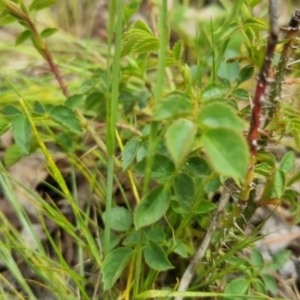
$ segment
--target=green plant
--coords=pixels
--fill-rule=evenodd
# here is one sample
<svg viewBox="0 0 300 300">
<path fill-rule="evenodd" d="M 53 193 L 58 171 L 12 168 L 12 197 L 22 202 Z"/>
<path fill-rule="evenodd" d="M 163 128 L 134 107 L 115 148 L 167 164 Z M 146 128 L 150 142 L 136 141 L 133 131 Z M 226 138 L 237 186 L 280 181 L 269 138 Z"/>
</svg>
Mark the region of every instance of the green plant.
<svg viewBox="0 0 300 300">
<path fill-rule="evenodd" d="M 78 50 L 79 61 L 61 66 L 55 62 L 57 57 L 65 57 L 48 40 L 55 39 L 56 28 L 40 29 L 35 17 L 40 11 L 56 3 L 51 0 L 17 1 L 1 0 L 2 23 L 17 22 L 23 30 L 15 40 L 18 47 L 27 50 L 29 38 L 37 52 L 48 65 L 58 84 L 63 95 L 41 78 L 37 82 L 51 89 L 51 95 L 38 100 L 24 88 L 35 82 L 1 70 L 5 79 L 6 99 L 0 106 L 0 132 L 5 134 L 11 127 L 14 143 L 6 151 L 0 181 L 7 198 L 13 206 L 23 227 L 27 229 L 37 246 L 29 249 L 18 231 L 1 215 L 4 225 L 1 231 L 5 238 L 0 257 L 21 287 L 12 287 L 2 278 L 4 285 L 18 298 L 39 298 L 34 291 L 35 283 L 26 283 L 10 249 L 14 250 L 37 276 L 36 285 L 45 285 L 51 293 L 64 299 L 126 299 L 220 297 L 227 299 L 268 299 L 268 293 L 277 289 L 276 281 L 267 271 L 268 267 L 257 250 L 253 250 L 251 263 L 239 251 L 252 246 L 259 238 L 258 230 L 246 237 L 241 234 L 258 206 L 288 202 L 295 215 L 295 223 L 299 218 L 299 206 L 295 199 L 296 191 L 292 184 L 299 179 L 299 169 L 294 174 L 295 158 L 294 151 L 287 152 L 278 163 L 275 157 L 266 147 L 272 143 L 284 142 L 283 137 L 292 137 L 291 148 L 299 152 L 298 109 L 291 103 L 280 101 L 284 74 L 299 25 L 299 10 L 292 18 L 285 39 L 281 41 L 282 51 L 277 47 L 278 29 L 276 18 L 277 1 L 270 1 L 270 27 L 264 17 L 253 16 L 253 10 L 262 1 L 240 0 L 234 4 L 221 0 L 225 8 L 230 7 L 230 15 L 200 22 L 196 39 L 185 36 L 179 27 L 170 25 L 177 18 L 181 21 L 178 11 L 168 14 L 167 0 L 153 6 L 150 15 L 154 20 L 155 8 L 159 9 L 159 23 L 149 25 L 140 20 L 130 24 L 130 17 L 139 10 L 140 1 L 110 1 L 107 43 L 103 45 L 94 44 L 91 37 L 86 41 L 66 40 L 71 53 L 75 53 L 74 46 L 82 45 L 82 53 Z M 16 182 L 31 198 L 53 254 L 49 256 L 46 248 L 35 232 L 27 211 L 20 204 L 11 185 L 13 181 L 7 169 L 19 160 L 39 151 L 43 153 L 49 173 L 55 183 L 45 183 L 71 207 L 74 221 L 68 220 L 54 201 L 40 196 L 20 182 Z M 76 252 L 76 266 L 70 265 L 62 252 L 60 238 L 54 238 L 46 224 L 48 218 L 73 239 Z M 78 201 L 78 175 L 89 184 L 89 193 L 97 196 L 97 201 L 85 200 L 83 205 Z M 70 167 L 70 180 L 68 180 L 55 159 L 55 152 L 50 150 L 49 143 L 56 145 Z M 94 271 L 98 275 L 90 293 L 87 262 L 92 262 Z M 266 180 L 260 199 L 255 200 L 256 182 Z M 181 38 L 170 45 L 170 30 L 175 30 Z M 73 2 L 74 22 L 80 22 L 79 9 Z M 287 252 L 282 252 L 281 263 L 272 269 L 277 271 L 288 258 Z M 258 73 L 256 90 L 252 101 L 253 76 Z M 75 77 L 67 82 L 61 74 L 61 70 Z M 221 191 L 218 204 L 213 201 L 211 195 Z M 268 41 L 262 37 L 269 27 Z M 184 56 L 188 53 L 190 61 L 185 63 Z M 188 6 L 182 5 L 178 9 L 184 11 Z M 176 284 L 176 278 L 182 278 L 180 285 Z M 194 256 L 194 260 L 189 264 L 187 259 Z M 270 96 L 266 93 L 270 83 Z"/>
</svg>

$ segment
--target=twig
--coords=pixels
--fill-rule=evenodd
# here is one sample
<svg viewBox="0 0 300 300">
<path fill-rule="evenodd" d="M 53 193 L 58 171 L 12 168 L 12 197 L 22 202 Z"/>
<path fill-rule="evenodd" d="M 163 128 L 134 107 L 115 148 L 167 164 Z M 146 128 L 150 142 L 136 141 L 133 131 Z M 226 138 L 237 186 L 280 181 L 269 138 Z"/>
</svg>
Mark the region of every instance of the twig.
<svg viewBox="0 0 300 300">
<path fill-rule="evenodd" d="M 34 46 L 48 63 L 52 72 L 56 78 L 64 95 L 67 97 L 69 97 L 68 91 L 63 79 L 57 66 L 54 62 L 53 57 L 47 46 L 42 39 L 36 28 L 29 15 L 20 8 L 17 4 L 11 1 L 5 0 L 4 3 L 9 12 L 14 15 L 17 19 L 21 19 L 23 22 L 27 23 L 27 26 L 31 29 L 32 33 L 32 41 Z"/>
<path fill-rule="evenodd" d="M 194 275 L 195 271 L 197 267 L 200 263 L 204 256 L 207 250 L 212 239 L 213 233 L 215 232 L 221 214 L 228 202 L 230 197 L 230 194 L 227 188 L 225 187 L 220 199 L 217 209 L 214 213 L 210 225 L 204 238 L 194 258 L 190 263 L 188 267 L 185 271 L 181 279 L 178 291 L 185 291 L 187 290 Z M 181 296 L 177 296 L 174 300 L 181 300 L 184 298 Z"/>
<path fill-rule="evenodd" d="M 289 57 L 293 49 L 293 43 L 296 36 L 299 31 L 300 19 L 300 9 L 297 9 L 291 18 L 287 28 L 283 28 L 284 31 L 286 31 L 286 35 L 284 39 L 286 40 L 282 50 L 281 55 L 277 69 L 274 82 L 271 85 L 271 90 L 269 100 L 272 105 L 268 108 L 266 120 L 264 126 L 265 128 L 269 124 L 273 116 L 276 112 L 278 108 L 279 104 L 278 100 L 282 98 L 281 97 L 282 83 L 286 83 L 284 79 L 285 72 L 288 65 Z"/>
<path fill-rule="evenodd" d="M 268 76 L 271 65 L 273 59 L 276 46 L 278 38 L 277 11 L 277 0 L 269 0 L 269 7 L 270 23 L 269 36 L 265 56 L 264 61 L 259 74 L 257 78 L 257 82 L 256 89 L 253 101 L 253 105 L 252 114 L 249 132 L 248 137 L 248 142 L 250 150 L 250 162 L 247 173 L 245 179 L 242 191 L 240 195 L 240 199 L 239 204 L 245 207 L 247 202 L 249 198 L 250 192 L 253 187 L 253 183 L 255 160 L 256 155 L 258 146 L 258 142 L 260 123 L 261 114 L 262 106 L 265 102 L 265 98 L 266 88 L 271 79 Z"/>
</svg>

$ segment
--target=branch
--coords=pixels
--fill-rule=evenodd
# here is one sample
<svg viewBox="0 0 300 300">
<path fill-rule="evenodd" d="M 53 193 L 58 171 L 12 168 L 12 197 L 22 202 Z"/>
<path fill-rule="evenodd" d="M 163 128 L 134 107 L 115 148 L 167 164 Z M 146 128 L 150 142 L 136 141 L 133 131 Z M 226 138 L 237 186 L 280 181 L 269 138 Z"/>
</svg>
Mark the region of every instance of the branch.
<svg viewBox="0 0 300 300">
<path fill-rule="evenodd" d="M 253 101 L 252 115 L 248 137 L 248 142 L 250 150 L 250 162 L 247 173 L 245 179 L 239 202 L 241 206 L 246 206 L 253 183 L 255 159 L 257 152 L 258 141 L 262 106 L 265 102 L 265 98 L 266 88 L 271 79 L 268 76 L 269 72 L 274 55 L 278 39 L 277 10 L 277 0 L 269 0 L 269 9 L 270 23 L 269 36 L 265 56 L 264 61 L 259 74 L 257 78 L 257 82 L 256 89 Z"/>
<path fill-rule="evenodd" d="M 47 46 L 44 42 L 35 25 L 32 21 L 29 15 L 23 11 L 18 5 L 13 2 L 8 0 L 4 0 L 4 3 L 9 12 L 17 18 L 15 19 L 20 19 L 27 24 L 27 26 L 31 29 L 32 33 L 32 41 L 34 46 L 47 62 L 49 65 L 52 73 L 53 73 L 57 80 L 63 93 L 66 97 L 70 97 L 68 91 L 63 79 L 57 66 L 54 62 L 53 57 Z"/>
<path fill-rule="evenodd" d="M 219 202 L 217 209 L 214 213 L 209 227 L 203 240 L 194 258 L 190 263 L 188 267 L 185 271 L 181 279 L 178 291 L 185 291 L 187 290 L 194 275 L 196 269 L 202 260 L 209 246 L 212 239 L 213 234 L 217 228 L 217 227 L 221 213 L 223 212 L 230 198 L 230 194 L 227 188 L 225 186 Z M 181 300 L 184 298 L 181 296 L 177 296 L 174 300 Z"/>
<path fill-rule="evenodd" d="M 284 81 L 284 77 L 289 57 L 293 49 L 293 43 L 296 36 L 299 31 L 300 19 L 300 9 L 297 9 L 291 18 L 287 28 L 282 28 L 286 32 L 285 39 L 286 41 L 283 47 L 280 58 L 279 63 L 277 67 L 275 79 L 271 86 L 271 92 L 269 98 L 271 105 L 268 110 L 267 114 L 267 118 L 264 125 L 264 129 L 269 124 L 273 116 L 276 112 L 278 108 L 279 104 L 278 100 L 281 99 L 281 93 L 282 85 Z M 291 83 L 290 80 L 287 84 Z"/>
</svg>

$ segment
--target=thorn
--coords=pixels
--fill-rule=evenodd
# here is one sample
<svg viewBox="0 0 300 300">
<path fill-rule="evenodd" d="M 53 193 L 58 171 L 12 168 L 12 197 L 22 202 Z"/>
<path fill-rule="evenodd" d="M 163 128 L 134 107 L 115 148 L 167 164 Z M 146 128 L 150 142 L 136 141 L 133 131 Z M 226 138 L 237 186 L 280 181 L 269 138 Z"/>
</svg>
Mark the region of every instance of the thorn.
<svg viewBox="0 0 300 300">
<path fill-rule="evenodd" d="M 256 148 L 257 148 L 258 144 L 257 145 L 257 140 L 252 140 L 251 143 L 252 146 Z"/>
<path fill-rule="evenodd" d="M 250 182 L 252 183 L 249 183 L 249 188 L 251 189 L 255 189 L 256 188 L 256 184 L 254 182 Z"/>
<path fill-rule="evenodd" d="M 264 95 L 261 95 L 259 99 L 259 103 L 262 104 L 266 103 L 265 102 L 265 98 Z"/>
</svg>

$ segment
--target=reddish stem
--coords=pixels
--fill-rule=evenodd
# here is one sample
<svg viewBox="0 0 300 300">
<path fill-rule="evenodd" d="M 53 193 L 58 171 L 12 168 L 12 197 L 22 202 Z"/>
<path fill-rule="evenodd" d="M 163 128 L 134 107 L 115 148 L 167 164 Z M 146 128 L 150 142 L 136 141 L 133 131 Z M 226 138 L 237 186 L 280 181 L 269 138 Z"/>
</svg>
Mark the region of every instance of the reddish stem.
<svg viewBox="0 0 300 300">
<path fill-rule="evenodd" d="M 63 79 L 57 66 L 54 62 L 53 58 L 50 51 L 49 51 L 47 47 L 44 48 L 46 49 L 42 49 L 43 52 L 52 72 L 55 76 L 62 90 L 64 95 L 68 98 L 69 97 L 69 93 Z"/>
<path fill-rule="evenodd" d="M 252 115 L 251 120 L 248 137 L 248 142 L 251 156 L 249 165 L 248 170 L 244 182 L 242 192 L 241 190 L 239 205 L 244 208 L 249 198 L 250 192 L 253 187 L 253 181 L 254 173 L 255 159 L 257 152 L 258 141 L 262 106 L 265 100 L 265 93 L 269 80 L 268 76 L 277 43 L 278 37 L 277 14 L 277 0 L 270 0 L 269 5 L 270 25 L 269 36 L 264 61 L 259 74 L 257 78 L 257 82 L 256 89 L 253 101 Z"/>
<path fill-rule="evenodd" d="M 30 27 L 32 31 L 34 36 L 38 42 L 40 52 L 44 58 L 45 58 L 49 65 L 52 73 L 53 73 L 57 80 L 63 93 L 67 98 L 69 97 L 69 93 L 63 79 L 57 66 L 54 62 L 53 57 L 51 53 L 46 45 L 41 38 L 34 24 L 31 20 L 26 14 L 23 18 L 28 24 Z"/>
</svg>

